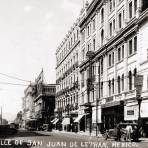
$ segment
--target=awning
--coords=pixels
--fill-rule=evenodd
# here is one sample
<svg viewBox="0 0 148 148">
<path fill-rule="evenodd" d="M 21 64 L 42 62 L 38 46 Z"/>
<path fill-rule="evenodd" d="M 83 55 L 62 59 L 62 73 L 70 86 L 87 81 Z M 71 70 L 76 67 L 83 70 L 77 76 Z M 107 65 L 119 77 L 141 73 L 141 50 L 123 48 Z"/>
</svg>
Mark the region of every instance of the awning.
<svg viewBox="0 0 148 148">
<path fill-rule="evenodd" d="M 78 115 L 78 117 L 73 121 L 75 122 L 79 122 L 85 114 L 81 114 L 83 115 Z"/>
<path fill-rule="evenodd" d="M 55 118 L 50 122 L 52 123 L 58 119 L 56 118 Z"/>
<path fill-rule="evenodd" d="M 55 124 L 60 120 L 56 118 L 56 120 L 52 123 Z"/>
<path fill-rule="evenodd" d="M 63 126 L 64 125 L 70 124 L 70 118 L 64 118 L 62 122 Z"/>
</svg>

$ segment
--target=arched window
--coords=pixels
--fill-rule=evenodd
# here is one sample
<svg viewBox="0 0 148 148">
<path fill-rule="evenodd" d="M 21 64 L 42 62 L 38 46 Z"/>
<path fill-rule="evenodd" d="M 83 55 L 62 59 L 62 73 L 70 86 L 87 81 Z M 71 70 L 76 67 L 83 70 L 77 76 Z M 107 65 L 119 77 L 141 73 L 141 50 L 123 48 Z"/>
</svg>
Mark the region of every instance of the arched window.
<svg viewBox="0 0 148 148">
<path fill-rule="evenodd" d="M 132 90 L 132 73 L 133 72 L 129 71 L 129 90 Z"/>
<path fill-rule="evenodd" d="M 112 80 L 112 94 L 114 94 L 114 77 Z"/>
<path fill-rule="evenodd" d="M 105 22 L 104 21 L 104 9 L 102 9 L 101 12 L 101 23 Z"/>
<path fill-rule="evenodd" d="M 104 30 L 102 28 L 101 35 L 101 45 L 103 45 L 104 41 Z"/>
<path fill-rule="evenodd" d="M 137 73 L 137 69 L 135 68 L 133 73 L 134 79 L 134 84 L 135 84 Z"/>
<path fill-rule="evenodd" d="M 120 77 L 119 75 L 117 80 L 118 82 L 118 92 L 120 95 L 121 90 L 120 85 Z"/>
<path fill-rule="evenodd" d="M 122 91 L 124 91 L 124 74 L 122 74 Z"/>
<path fill-rule="evenodd" d="M 108 83 L 109 91 L 109 96 L 111 96 L 111 80 L 109 80 L 109 85 Z"/>
</svg>

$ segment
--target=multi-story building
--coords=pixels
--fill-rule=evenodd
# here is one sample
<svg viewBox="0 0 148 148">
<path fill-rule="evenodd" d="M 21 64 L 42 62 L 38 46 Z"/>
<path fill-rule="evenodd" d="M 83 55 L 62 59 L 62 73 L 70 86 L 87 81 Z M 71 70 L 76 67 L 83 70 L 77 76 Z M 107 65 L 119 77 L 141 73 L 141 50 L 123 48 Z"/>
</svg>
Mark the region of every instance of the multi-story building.
<svg viewBox="0 0 148 148">
<path fill-rule="evenodd" d="M 25 89 L 24 93 L 24 97 L 22 98 L 23 106 L 22 104 L 23 110 L 23 115 L 22 113 L 23 122 L 23 126 L 26 127 L 27 125 L 27 123 L 28 125 L 30 121 L 34 120 L 35 116 L 34 118 L 34 105 L 35 89 L 35 84 L 31 83 L 33 84 L 31 84 Z"/>
<path fill-rule="evenodd" d="M 44 83 L 43 76 L 43 71 L 42 71 L 36 80 L 34 84 L 30 84 L 24 92 L 25 96 L 23 99 L 23 116 L 24 124 L 26 128 L 38 128 L 44 124 L 48 124 L 51 122 L 51 118 L 53 118 L 54 114 L 55 104 L 55 100 L 56 88 L 55 84 L 48 84 Z"/>
<path fill-rule="evenodd" d="M 147 60 L 148 44 L 147 40 L 148 26 L 148 0 L 93 0 L 86 8 L 81 16 L 81 20 L 79 24 L 80 30 L 80 49 L 79 54 L 80 58 L 80 66 L 79 64 L 80 72 L 80 101 L 79 120 L 80 129 L 85 126 L 85 130 L 89 129 L 92 122 L 93 124 L 92 128 L 96 128 L 96 122 L 98 127 L 99 123 L 103 129 L 113 128 L 117 123 L 125 121 L 138 121 L 139 108 L 137 95 L 136 90 L 136 76 L 143 75 L 144 81 L 143 81 L 141 109 L 140 110 L 144 125 L 148 119 L 148 110 L 146 106 L 148 105 L 148 86 L 148 65 Z M 90 124 L 90 113 L 86 114 L 87 104 L 89 103 L 92 108 L 92 121 Z M 89 52 L 87 51 L 91 51 L 92 55 L 91 59 L 87 57 Z M 92 89 L 89 84 L 90 79 L 91 74 L 91 83 Z"/>
<path fill-rule="evenodd" d="M 73 25 L 61 44 L 60 45 L 57 49 L 56 54 L 57 63 L 56 68 L 56 85 L 57 83 L 56 92 L 56 110 L 58 119 L 59 119 L 63 126 L 63 129 L 69 130 L 69 126 L 73 123 L 74 118 L 78 116 L 78 60 L 79 62 L 78 56 L 78 52 L 80 47 L 79 30 L 78 24 L 79 22 L 79 18 Z"/>
<path fill-rule="evenodd" d="M 49 124 L 51 121 L 51 117 L 54 116 L 55 102 L 56 87 L 55 84 L 49 84 L 39 83 L 37 86 L 36 95 L 34 99 L 35 113 L 35 118 L 37 119 L 37 123 L 36 126 L 39 127 L 43 125 L 44 124 Z"/>
</svg>

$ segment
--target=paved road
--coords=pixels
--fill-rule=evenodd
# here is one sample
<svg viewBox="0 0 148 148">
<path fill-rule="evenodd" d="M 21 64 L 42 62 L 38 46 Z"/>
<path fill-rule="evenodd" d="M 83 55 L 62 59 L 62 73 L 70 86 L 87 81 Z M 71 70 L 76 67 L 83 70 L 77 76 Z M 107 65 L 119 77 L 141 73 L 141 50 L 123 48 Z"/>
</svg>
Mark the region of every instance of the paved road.
<svg viewBox="0 0 148 148">
<path fill-rule="evenodd" d="M 127 142 L 117 142 L 113 140 L 104 141 L 104 139 L 102 138 L 98 138 L 94 137 L 84 136 L 76 134 L 67 133 L 55 132 L 34 132 L 22 131 L 24 130 L 20 131 L 15 135 L 10 137 L 8 137 L 2 140 L 0 140 L 0 148 L 121 148 L 138 148 L 148 148 L 148 143 L 146 143 L 145 141 L 137 142 L 138 143 L 131 142 L 133 143 Z"/>
</svg>

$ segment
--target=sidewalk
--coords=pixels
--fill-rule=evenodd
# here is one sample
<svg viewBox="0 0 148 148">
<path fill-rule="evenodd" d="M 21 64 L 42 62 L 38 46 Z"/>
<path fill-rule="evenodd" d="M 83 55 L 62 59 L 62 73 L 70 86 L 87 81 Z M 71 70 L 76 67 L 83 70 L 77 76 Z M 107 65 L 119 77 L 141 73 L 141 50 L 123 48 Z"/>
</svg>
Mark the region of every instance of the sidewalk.
<svg viewBox="0 0 148 148">
<path fill-rule="evenodd" d="M 53 130 L 53 132 L 57 133 L 58 132 L 62 133 L 71 134 L 78 135 L 76 134 L 83 136 L 89 136 L 90 138 L 90 134 L 89 131 L 84 132 L 80 131 L 81 132 L 71 132 L 63 131 Z M 91 135 L 91 137 L 96 137 L 96 133 L 94 132 L 92 132 Z M 98 134 L 97 138 L 98 136 L 98 138 L 102 138 L 102 134 Z"/>
<path fill-rule="evenodd" d="M 62 131 L 54 130 L 51 132 L 60 133 L 58 132 L 63 133 L 69 134 L 78 135 L 76 134 L 83 136 L 84 136 L 99 138 L 103 138 L 102 134 L 98 134 L 98 136 L 96 137 L 96 136 L 95 132 L 92 132 L 91 136 L 90 135 L 89 131 L 85 132 L 79 131 L 81 132 L 74 133 L 76 132 L 70 132 Z M 144 143 L 148 143 L 148 138 L 142 138 L 144 137 L 140 138 L 139 137 L 139 141 Z"/>
</svg>

